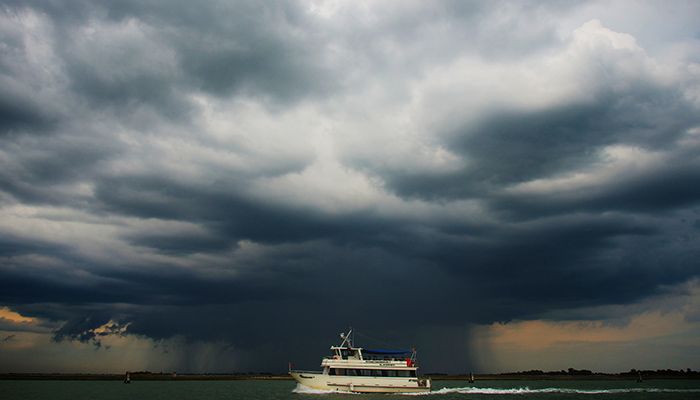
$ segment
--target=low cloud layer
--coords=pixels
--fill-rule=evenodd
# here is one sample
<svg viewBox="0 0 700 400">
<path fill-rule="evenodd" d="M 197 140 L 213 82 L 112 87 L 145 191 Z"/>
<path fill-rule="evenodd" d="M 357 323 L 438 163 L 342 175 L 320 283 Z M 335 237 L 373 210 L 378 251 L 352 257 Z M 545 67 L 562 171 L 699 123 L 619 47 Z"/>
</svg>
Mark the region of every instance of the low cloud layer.
<svg viewBox="0 0 700 400">
<path fill-rule="evenodd" d="M 144 2 L 51 2 L 10 1 L 0 8 L 0 304 L 18 315 L 43 321 L 42 339 L 17 348 L 17 321 L 0 326 L 0 352 L 36 351 L 74 341 L 99 348 L 103 358 L 111 346 L 150 346 L 149 357 L 133 358 L 138 365 L 194 371 L 283 370 L 290 359 L 311 367 L 347 325 L 402 345 L 419 345 L 426 369 L 452 371 L 510 366 L 480 361 L 472 347 L 483 340 L 483 327 L 504 323 L 559 329 L 568 319 L 601 321 L 625 318 L 635 304 L 657 311 L 656 300 L 698 278 L 700 214 L 700 47 L 696 4 L 676 3 L 684 12 L 669 14 L 656 3 L 635 3 L 424 2 L 208 2 L 204 4 Z M 61 362 L 19 366 L 0 361 L 2 370 L 58 369 Z M 203 360 L 194 353 L 227 355 Z M 594 310 L 617 308 L 601 318 Z"/>
</svg>

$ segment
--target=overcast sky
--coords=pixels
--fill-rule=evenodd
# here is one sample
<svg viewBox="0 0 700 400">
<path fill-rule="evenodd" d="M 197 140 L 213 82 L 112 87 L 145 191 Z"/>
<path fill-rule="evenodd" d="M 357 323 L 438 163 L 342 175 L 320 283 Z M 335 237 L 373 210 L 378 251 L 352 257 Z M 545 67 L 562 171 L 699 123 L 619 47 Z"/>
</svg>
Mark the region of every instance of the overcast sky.
<svg viewBox="0 0 700 400">
<path fill-rule="evenodd" d="M 4 1 L 0 9 L 0 371 L 94 371 L 155 370 L 190 372 L 285 371 L 288 362 L 314 369 L 342 330 L 356 326 L 358 344 L 368 346 L 417 346 L 424 373 L 582 368 L 608 372 L 633 368 L 700 368 L 700 3 L 693 1 L 474 1 L 206 1 Z"/>
</svg>

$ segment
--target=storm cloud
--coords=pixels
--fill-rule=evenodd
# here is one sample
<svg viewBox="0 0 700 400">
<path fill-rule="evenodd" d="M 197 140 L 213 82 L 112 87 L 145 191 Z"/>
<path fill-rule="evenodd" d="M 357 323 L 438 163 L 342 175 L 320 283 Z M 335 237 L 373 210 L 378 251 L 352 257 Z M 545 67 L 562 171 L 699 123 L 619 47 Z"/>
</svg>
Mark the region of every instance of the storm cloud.
<svg viewBox="0 0 700 400">
<path fill-rule="evenodd" d="M 282 370 L 290 359 L 312 367 L 339 331 L 351 325 L 376 337 L 419 348 L 427 372 L 487 368 L 473 355 L 474 327 L 523 320 L 618 319 L 659 306 L 658 297 L 680 292 L 699 277 L 700 185 L 700 49 L 697 5 L 677 2 L 683 13 L 668 13 L 658 3 L 534 2 L 221 2 L 63 2 L 5 1 L 0 10 L 0 306 L 42 323 L 56 347 L 68 341 L 92 343 L 108 353 L 107 337 L 151 341 L 153 365 L 187 371 Z M 0 351 L 14 342 L 23 322 L 7 317 Z M 10 350 L 1 370 L 33 369 Z M 213 348 L 231 359 L 203 359 L 195 354 Z M 59 364 L 36 363 L 36 368 L 58 368 Z M 180 359 L 167 358 L 175 345 Z"/>
</svg>

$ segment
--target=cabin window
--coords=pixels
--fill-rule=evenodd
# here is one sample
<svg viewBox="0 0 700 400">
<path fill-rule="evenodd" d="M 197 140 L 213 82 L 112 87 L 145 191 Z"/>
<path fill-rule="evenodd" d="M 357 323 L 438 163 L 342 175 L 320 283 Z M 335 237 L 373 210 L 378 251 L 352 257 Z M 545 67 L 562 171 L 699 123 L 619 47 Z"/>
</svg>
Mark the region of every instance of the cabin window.
<svg viewBox="0 0 700 400">
<path fill-rule="evenodd" d="M 342 376 L 346 375 L 346 370 L 343 368 L 335 368 L 331 369 L 331 375 L 337 375 Z"/>
<path fill-rule="evenodd" d="M 387 370 L 389 371 L 385 371 L 387 372 L 387 376 L 390 377 L 396 377 L 397 375 L 397 371 L 395 370 Z"/>
</svg>

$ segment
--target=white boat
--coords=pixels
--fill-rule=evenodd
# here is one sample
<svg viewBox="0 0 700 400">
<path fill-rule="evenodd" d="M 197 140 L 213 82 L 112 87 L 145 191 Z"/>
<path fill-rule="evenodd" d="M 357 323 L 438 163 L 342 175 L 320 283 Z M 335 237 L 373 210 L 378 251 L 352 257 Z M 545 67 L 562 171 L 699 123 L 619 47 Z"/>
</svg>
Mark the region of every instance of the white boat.
<svg viewBox="0 0 700 400">
<path fill-rule="evenodd" d="M 427 392 L 431 390 L 431 379 L 417 376 L 416 350 L 399 350 L 369 349 L 353 346 L 352 329 L 347 334 L 340 334 L 342 341 L 340 345 L 331 347 L 332 355 L 322 359 L 321 366 L 324 370 L 312 372 L 308 371 L 292 370 L 290 365 L 289 373 L 299 384 L 312 389 L 328 391 L 370 393 Z"/>
</svg>

